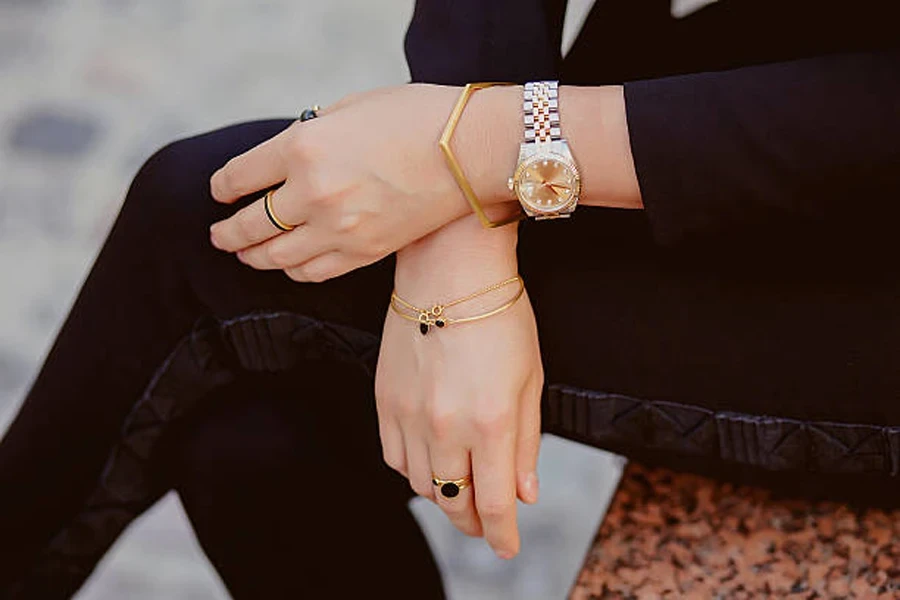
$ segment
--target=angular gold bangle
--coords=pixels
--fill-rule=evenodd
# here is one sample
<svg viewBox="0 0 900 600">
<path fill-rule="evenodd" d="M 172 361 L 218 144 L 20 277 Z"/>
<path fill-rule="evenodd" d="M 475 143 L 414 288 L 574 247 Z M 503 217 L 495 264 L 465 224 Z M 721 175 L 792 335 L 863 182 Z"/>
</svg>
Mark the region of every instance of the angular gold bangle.
<svg viewBox="0 0 900 600">
<path fill-rule="evenodd" d="M 461 93 L 444 129 L 440 139 L 439 144 L 449 168 L 464 195 L 483 226 L 487 228 L 493 228 L 520 221 L 525 214 L 521 213 L 501 221 L 493 221 L 487 216 L 481 203 L 463 172 L 460 164 L 453 152 L 450 145 L 452 137 L 470 98 L 474 92 L 485 88 L 497 86 L 516 85 L 508 82 L 481 82 L 467 84 Z"/>
</svg>

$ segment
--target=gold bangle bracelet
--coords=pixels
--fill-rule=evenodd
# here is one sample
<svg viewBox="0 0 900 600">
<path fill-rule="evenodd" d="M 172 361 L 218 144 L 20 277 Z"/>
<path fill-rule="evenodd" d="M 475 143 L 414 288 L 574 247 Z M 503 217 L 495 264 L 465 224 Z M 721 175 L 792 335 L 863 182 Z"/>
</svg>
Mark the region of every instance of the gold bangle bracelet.
<svg viewBox="0 0 900 600">
<path fill-rule="evenodd" d="M 423 335 L 427 334 L 432 325 L 441 328 L 453 324 L 458 324 L 476 321 L 490 317 L 509 309 L 523 296 L 525 289 L 524 283 L 521 276 L 517 275 L 508 279 L 492 285 L 459 299 L 442 304 L 436 304 L 431 308 L 426 309 L 420 308 L 404 300 L 394 291 L 391 296 L 390 308 L 401 317 L 407 320 L 419 323 L 420 331 Z M 450 317 L 445 314 L 446 309 L 476 298 L 516 282 L 520 283 L 516 295 L 503 304 L 484 313 L 465 317 Z"/>
<path fill-rule="evenodd" d="M 522 219 L 524 214 L 520 213 L 509 218 L 498 221 L 493 221 L 487 216 L 481 203 L 464 173 L 450 145 L 454 133 L 470 98 L 475 91 L 496 86 L 516 85 L 508 82 L 481 82 L 467 84 L 463 89 L 456 104 L 453 109 L 439 141 L 439 146 L 442 151 L 448 166 L 462 192 L 480 221 L 484 228 L 493 228 L 516 222 Z"/>
</svg>

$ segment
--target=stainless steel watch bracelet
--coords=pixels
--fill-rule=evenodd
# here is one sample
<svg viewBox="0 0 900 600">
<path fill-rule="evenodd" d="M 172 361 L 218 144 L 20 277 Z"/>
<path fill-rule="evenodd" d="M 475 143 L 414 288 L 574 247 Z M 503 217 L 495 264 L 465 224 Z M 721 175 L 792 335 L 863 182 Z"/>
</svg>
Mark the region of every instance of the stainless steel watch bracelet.
<svg viewBox="0 0 900 600">
<path fill-rule="evenodd" d="M 558 107 L 558 81 L 538 81 L 526 83 L 524 87 L 524 104 L 525 142 L 538 144 L 561 140 L 561 134 Z"/>
</svg>

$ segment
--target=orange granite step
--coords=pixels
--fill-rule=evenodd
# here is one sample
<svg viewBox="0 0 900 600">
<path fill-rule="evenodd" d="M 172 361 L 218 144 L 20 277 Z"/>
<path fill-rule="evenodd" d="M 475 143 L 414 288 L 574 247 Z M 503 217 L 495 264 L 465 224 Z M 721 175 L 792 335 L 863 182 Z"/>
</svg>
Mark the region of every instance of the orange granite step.
<svg viewBox="0 0 900 600">
<path fill-rule="evenodd" d="M 776 499 L 767 490 L 718 482 L 706 477 L 629 464 L 570 596 L 570 600 L 669 598 L 730 599 L 785 597 L 804 599 L 851 598 L 900 599 L 900 511 L 856 510 L 839 503 Z"/>
</svg>

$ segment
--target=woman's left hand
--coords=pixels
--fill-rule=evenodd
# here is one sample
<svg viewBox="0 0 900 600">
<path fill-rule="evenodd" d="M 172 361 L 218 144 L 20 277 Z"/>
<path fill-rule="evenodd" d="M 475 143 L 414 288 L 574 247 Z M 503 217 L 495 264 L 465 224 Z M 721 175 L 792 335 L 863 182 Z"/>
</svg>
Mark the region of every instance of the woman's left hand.
<svg viewBox="0 0 900 600">
<path fill-rule="evenodd" d="M 375 385 L 382 446 L 386 463 L 409 479 L 412 488 L 419 494 L 437 502 L 457 528 L 470 535 L 484 536 L 500 558 L 513 558 L 520 546 L 516 515 L 516 496 L 528 503 L 537 501 L 536 465 L 540 440 L 540 402 L 543 374 L 534 315 L 526 294 L 510 309 L 479 321 L 435 328 L 423 337 L 417 323 L 406 321 L 390 310 L 385 323 Z M 396 280 L 397 292 L 415 304 L 458 298 L 505 279 L 516 273 L 516 227 L 485 231 L 472 215 L 456 221 L 398 253 Z M 514 284 L 483 298 L 453 307 L 458 315 L 477 314 L 501 304 L 517 293 Z M 444 497 L 432 482 L 432 476 L 451 481 L 471 476 L 472 485 L 461 490 L 456 497 Z"/>
<path fill-rule="evenodd" d="M 241 261 L 258 269 L 281 269 L 297 281 L 323 281 L 376 261 L 471 211 L 444 161 L 438 145 L 439 136 L 459 94 L 459 88 L 433 85 L 410 84 L 354 94 L 321 112 L 319 117 L 305 122 L 298 121 L 273 138 L 230 161 L 211 178 L 211 193 L 218 202 L 229 203 L 283 183 L 272 196 L 272 210 L 282 222 L 297 227 L 283 235 L 267 218 L 262 198 L 211 227 L 211 242 L 220 249 L 236 253 Z M 520 100 L 516 88 L 493 88 L 474 95 L 454 137 L 454 146 L 473 186 L 486 205 L 512 199 L 505 187 L 507 170 L 512 170 L 518 145 Z"/>
</svg>

